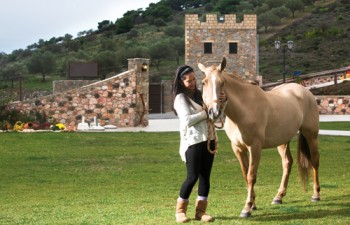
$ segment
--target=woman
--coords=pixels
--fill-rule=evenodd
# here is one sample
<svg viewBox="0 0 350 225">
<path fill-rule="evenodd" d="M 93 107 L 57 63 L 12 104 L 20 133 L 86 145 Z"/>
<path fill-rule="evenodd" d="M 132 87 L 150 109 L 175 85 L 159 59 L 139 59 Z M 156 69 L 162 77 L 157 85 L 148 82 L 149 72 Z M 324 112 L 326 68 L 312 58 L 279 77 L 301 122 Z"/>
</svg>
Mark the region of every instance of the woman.
<svg viewBox="0 0 350 225">
<path fill-rule="evenodd" d="M 209 153 L 207 143 L 210 138 L 210 148 L 215 149 L 215 134 L 211 133 L 208 138 L 207 112 L 203 109 L 203 104 L 202 93 L 196 88 L 196 80 L 194 70 L 190 66 L 184 65 L 177 69 L 173 85 L 174 111 L 179 118 L 180 122 L 180 134 L 181 138 L 180 147 L 180 155 L 182 159 L 186 164 L 187 176 L 180 190 L 180 194 L 177 200 L 176 211 L 176 222 L 186 222 L 190 220 L 186 217 L 187 208 L 189 201 L 189 197 L 196 182 L 199 178 L 198 195 L 196 202 L 195 219 L 207 222 L 213 221 L 213 217 L 206 214 L 207 202 L 210 186 L 210 174 L 214 158 L 213 154 Z M 219 96 L 219 101 L 224 101 L 225 95 L 223 94 Z"/>
</svg>

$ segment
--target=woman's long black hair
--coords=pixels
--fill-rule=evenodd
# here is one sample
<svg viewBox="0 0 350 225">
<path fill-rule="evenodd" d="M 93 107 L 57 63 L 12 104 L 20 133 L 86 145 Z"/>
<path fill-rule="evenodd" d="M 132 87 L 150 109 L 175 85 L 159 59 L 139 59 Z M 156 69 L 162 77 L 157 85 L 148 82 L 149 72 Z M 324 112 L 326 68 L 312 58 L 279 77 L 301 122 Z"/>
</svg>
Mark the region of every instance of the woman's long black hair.
<svg viewBox="0 0 350 225">
<path fill-rule="evenodd" d="M 184 76 L 190 73 L 194 72 L 193 68 L 187 65 L 183 65 L 178 68 L 175 72 L 175 78 L 173 83 L 172 90 L 173 104 L 176 96 L 177 95 L 181 93 L 184 93 L 186 101 L 190 106 L 194 107 L 190 100 L 191 99 L 195 102 L 200 105 L 203 105 L 202 92 L 196 88 L 198 87 L 196 86 L 194 93 L 189 93 L 188 89 L 183 85 L 183 82 Z M 173 110 L 175 114 L 176 115 L 178 115 L 176 111 L 173 106 Z"/>
</svg>

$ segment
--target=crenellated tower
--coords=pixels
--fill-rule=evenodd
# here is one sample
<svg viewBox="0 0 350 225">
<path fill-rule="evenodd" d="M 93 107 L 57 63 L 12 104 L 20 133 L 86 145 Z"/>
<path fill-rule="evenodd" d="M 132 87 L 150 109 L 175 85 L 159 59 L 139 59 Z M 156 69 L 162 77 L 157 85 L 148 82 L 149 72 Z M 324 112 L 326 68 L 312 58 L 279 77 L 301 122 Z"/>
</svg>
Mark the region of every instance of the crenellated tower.
<svg viewBox="0 0 350 225">
<path fill-rule="evenodd" d="M 198 61 L 208 66 L 212 64 L 217 64 L 221 62 L 222 57 L 226 57 L 227 61 L 226 71 L 229 73 L 235 72 L 245 80 L 257 80 L 257 64 L 258 54 L 257 31 L 257 20 L 256 15 L 245 15 L 242 22 L 236 22 L 236 14 L 229 14 L 222 16 L 218 16 L 215 14 L 207 14 L 205 17 L 205 21 L 200 21 L 197 14 L 185 14 L 185 63 L 197 69 L 197 61 Z M 197 80 L 202 75 L 198 74 Z"/>
</svg>

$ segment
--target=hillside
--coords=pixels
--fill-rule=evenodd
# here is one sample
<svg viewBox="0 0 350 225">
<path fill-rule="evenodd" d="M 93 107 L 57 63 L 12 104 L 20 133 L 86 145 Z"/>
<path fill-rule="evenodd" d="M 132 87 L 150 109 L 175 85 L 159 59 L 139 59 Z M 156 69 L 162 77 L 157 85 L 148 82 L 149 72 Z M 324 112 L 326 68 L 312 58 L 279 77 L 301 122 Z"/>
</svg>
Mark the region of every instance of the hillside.
<svg viewBox="0 0 350 225">
<path fill-rule="evenodd" d="M 261 40 L 259 52 L 260 56 L 260 73 L 264 78 L 266 82 L 278 79 L 281 79 L 282 69 L 283 62 L 282 52 L 276 52 L 273 42 L 278 39 L 284 42 L 290 40 L 294 40 L 294 46 L 291 52 L 286 51 L 286 67 L 287 75 L 291 75 L 295 71 L 300 71 L 304 74 L 343 67 L 350 65 L 350 46 L 348 43 L 350 36 L 350 19 L 349 15 L 350 7 L 350 1 L 335 1 L 337 2 L 323 7 L 317 8 L 308 15 L 301 19 L 282 29 L 271 37 L 265 40 Z"/>
<path fill-rule="evenodd" d="M 54 37 L 47 41 L 41 40 L 25 49 L 19 49 L 8 55 L 0 54 L 0 79 L 9 79 L 20 76 L 24 77 L 24 87 L 28 90 L 52 90 L 52 80 L 59 79 L 66 79 L 68 72 L 68 61 L 97 61 L 99 65 L 101 78 L 107 77 L 127 69 L 127 58 L 144 57 L 151 59 L 151 82 L 167 79 L 172 79 L 174 70 L 178 65 L 184 63 L 184 13 L 194 13 L 202 15 L 209 13 L 238 13 L 239 17 L 243 13 L 253 13 L 264 7 L 264 2 L 273 2 L 268 0 L 258 1 L 237 1 L 243 3 L 232 8 L 221 8 L 222 1 L 209 0 L 202 4 L 197 4 L 198 1 L 185 1 L 190 5 L 184 5 L 179 8 L 175 1 L 163 0 L 144 11 L 136 10 L 126 12 L 122 18 L 114 23 L 110 21 L 99 22 L 99 28 L 95 31 L 81 31 L 79 37 L 73 39 L 71 35 L 67 34 L 62 37 Z M 293 52 L 286 52 L 286 66 L 287 76 L 295 71 L 299 71 L 303 74 L 342 67 L 350 64 L 349 54 L 350 50 L 348 42 L 350 35 L 350 18 L 347 14 L 350 10 L 350 2 L 346 0 L 316 0 L 314 5 L 305 7 L 304 11 L 296 11 L 295 18 L 287 17 L 282 18 L 279 26 L 269 26 L 266 33 L 264 28 L 259 25 L 259 71 L 263 78 L 265 83 L 281 79 L 282 69 L 282 54 L 275 51 L 273 42 L 278 39 L 282 41 L 293 40 L 294 44 Z M 33 70 L 28 64 L 36 65 L 33 59 L 41 57 L 45 53 L 52 61 L 53 69 L 43 71 Z M 9 82 L 3 80 L 0 84 L 0 89 L 6 90 L 13 85 Z M 135 19 L 130 26 L 130 18 Z M 44 78 L 47 82 L 41 82 Z M 18 85 L 15 80 L 14 86 Z"/>
</svg>

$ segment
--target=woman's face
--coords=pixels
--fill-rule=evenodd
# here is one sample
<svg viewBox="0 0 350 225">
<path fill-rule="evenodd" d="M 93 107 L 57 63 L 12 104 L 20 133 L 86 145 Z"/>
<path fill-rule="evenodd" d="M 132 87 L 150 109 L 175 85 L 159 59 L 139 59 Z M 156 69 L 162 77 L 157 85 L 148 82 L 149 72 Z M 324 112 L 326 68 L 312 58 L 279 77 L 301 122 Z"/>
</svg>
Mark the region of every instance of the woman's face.
<svg viewBox="0 0 350 225">
<path fill-rule="evenodd" d="M 196 73 L 193 72 L 189 73 L 183 76 L 183 81 L 182 79 L 183 84 L 187 89 L 194 90 L 196 87 L 196 81 L 195 74 Z"/>
</svg>

